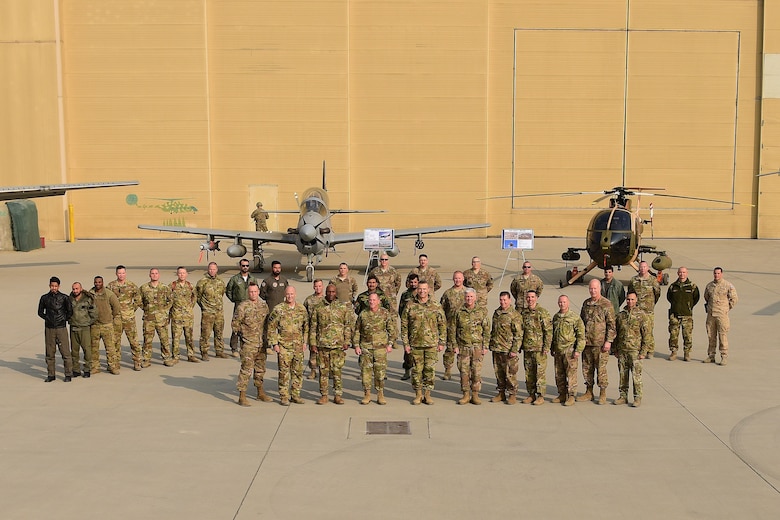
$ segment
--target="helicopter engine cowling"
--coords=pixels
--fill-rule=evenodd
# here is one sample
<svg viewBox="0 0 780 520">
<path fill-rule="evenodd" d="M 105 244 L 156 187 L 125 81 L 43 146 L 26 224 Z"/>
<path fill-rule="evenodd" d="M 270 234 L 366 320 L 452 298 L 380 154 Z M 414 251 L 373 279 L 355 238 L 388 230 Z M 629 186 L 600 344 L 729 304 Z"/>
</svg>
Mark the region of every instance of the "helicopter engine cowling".
<svg viewBox="0 0 780 520">
<path fill-rule="evenodd" d="M 669 256 L 665 255 L 658 255 L 652 262 L 651 267 L 657 271 L 662 271 L 668 269 L 672 266 L 672 260 Z"/>
<path fill-rule="evenodd" d="M 227 250 L 227 255 L 232 258 L 242 257 L 246 255 L 247 251 L 246 245 L 238 244 L 232 244 Z"/>
<path fill-rule="evenodd" d="M 394 245 L 393 249 L 384 251 L 391 257 L 396 257 L 399 253 L 400 255 L 400 250 L 397 245 Z"/>
</svg>

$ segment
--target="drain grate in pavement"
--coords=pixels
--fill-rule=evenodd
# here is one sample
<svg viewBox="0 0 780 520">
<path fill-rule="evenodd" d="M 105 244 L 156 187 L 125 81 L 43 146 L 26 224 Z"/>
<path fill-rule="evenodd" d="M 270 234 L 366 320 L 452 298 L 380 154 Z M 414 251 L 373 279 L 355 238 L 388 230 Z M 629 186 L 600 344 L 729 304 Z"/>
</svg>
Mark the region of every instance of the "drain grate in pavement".
<svg viewBox="0 0 780 520">
<path fill-rule="evenodd" d="M 411 435 L 410 425 L 409 421 L 366 421 L 366 433 L 369 435 Z"/>
</svg>

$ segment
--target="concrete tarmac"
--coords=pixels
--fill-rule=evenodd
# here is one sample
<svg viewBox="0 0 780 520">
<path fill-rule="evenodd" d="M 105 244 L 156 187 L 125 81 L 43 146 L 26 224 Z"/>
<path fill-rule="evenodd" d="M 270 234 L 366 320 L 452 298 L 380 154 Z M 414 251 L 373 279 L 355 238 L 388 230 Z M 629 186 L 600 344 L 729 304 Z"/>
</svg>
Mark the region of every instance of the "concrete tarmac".
<svg viewBox="0 0 780 520">
<path fill-rule="evenodd" d="M 672 282 L 677 267 L 684 264 L 702 293 L 717 264 L 739 292 L 739 304 L 731 311 L 729 366 L 703 364 L 707 343 L 703 302 L 696 307 L 693 362 L 668 362 L 665 286 L 655 314 L 656 358 L 644 363 L 644 397 L 641 409 L 610 404 L 619 396 L 616 358 L 610 359 L 607 406 L 586 402 L 567 408 L 549 402 L 556 395 L 552 358 L 547 369 L 547 402 L 544 406 L 489 404 L 496 385 L 491 361 L 485 360 L 481 406 L 458 405 L 459 381 L 436 381 L 434 406 L 411 406 L 411 384 L 401 380 L 401 349 L 389 356 L 386 406 L 358 404 L 362 395 L 355 353 L 351 350 L 344 371 L 345 405 L 314 405 L 319 395 L 317 381 L 304 380 L 305 405 L 279 406 L 275 356 L 269 356 L 266 386 L 275 402 L 238 407 L 235 385 L 239 364 L 235 358 L 163 367 L 155 337 L 151 367 L 134 373 L 128 343 L 123 339 L 121 375 L 102 373 L 65 384 L 58 353 L 56 381 L 45 385 L 44 326 L 35 310 L 52 274 L 62 278 L 64 293 L 75 280 L 90 288 L 95 274 L 112 281 L 116 263 L 128 266 L 128 279 L 142 285 L 151 267 L 160 268 L 163 282 L 173 281 L 177 265 L 187 266 L 193 284 L 204 275 L 206 262 L 197 263 L 199 241 L 188 239 L 152 240 L 49 242 L 46 248 L 28 253 L 0 252 L 2 330 L 0 354 L 0 517 L 8 519 L 177 518 L 203 519 L 488 518 L 511 517 L 773 519 L 780 517 L 780 452 L 773 443 L 780 439 L 780 387 L 777 327 L 780 314 L 780 275 L 771 260 L 780 256 L 780 241 L 732 240 L 656 240 L 673 257 Z M 497 281 L 488 305 L 491 313 L 519 267 L 518 253 L 509 258 L 497 239 L 426 238 L 425 251 L 449 288 L 452 270 L 469 268 L 472 255 L 478 255 Z M 546 285 L 539 303 L 554 314 L 558 295 L 569 294 L 575 311 L 588 296 L 586 284 L 558 289 L 566 268 L 559 255 L 566 247 L 583 245 L 581 239 L 536 239 L 534 250 L 524 253 Z M 357 243 L 330 254 L 316 272 L 320 278 L 333 278 L 341 261 L 351 264 L 362 288 L 366 254 Z M 303 274 L 291 272 L 299 257 L 292 248 L 271 247 L 266 260 L 280 259 L 301 300 L 312 291 Z M 367 421 L 409 421 L 409 435 L 367 435 Z M 390 261 L 404 276 L 416 263 L 410 240 L 403 240 L 401 255 Z M 237 271 L 237 260 L 218 254 L 224 281 Z M 625 283 L 634 273 L 630 267 L 615 273 Z M 527 396 L 521 370 L 519 398 Z M 231 336 L 228 318 L 224 338 Z M 196 309 L 196 341 L 200 318 Z M 499 287 L 504 266 L 509 269 Z"/>
</svg>

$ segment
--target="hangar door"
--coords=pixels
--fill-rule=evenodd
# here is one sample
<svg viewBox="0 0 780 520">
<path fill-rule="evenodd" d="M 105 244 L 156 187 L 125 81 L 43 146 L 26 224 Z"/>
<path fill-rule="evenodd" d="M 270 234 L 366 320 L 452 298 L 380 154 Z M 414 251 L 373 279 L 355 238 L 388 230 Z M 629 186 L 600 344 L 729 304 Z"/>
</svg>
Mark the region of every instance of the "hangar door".
<svg viewBox="0 0 780 520">
<path fill-rule="evenodd" d="M 515 72 L 514 76 L 512 194 L 569 191 L 598 191 L 617 186 L 661 186 L 672 192 L 733 201 L 737 155 L 736 140 L 740 33 L 728 31 L 516 29 L 515 34 Z M 590 207 L 591 198 L 574 197 L 549 202 L 542 199 L 517 199 L 512 207 Z M 674 200 L 673 206 L 724 210 L 723 205 Z"/>
</svg>

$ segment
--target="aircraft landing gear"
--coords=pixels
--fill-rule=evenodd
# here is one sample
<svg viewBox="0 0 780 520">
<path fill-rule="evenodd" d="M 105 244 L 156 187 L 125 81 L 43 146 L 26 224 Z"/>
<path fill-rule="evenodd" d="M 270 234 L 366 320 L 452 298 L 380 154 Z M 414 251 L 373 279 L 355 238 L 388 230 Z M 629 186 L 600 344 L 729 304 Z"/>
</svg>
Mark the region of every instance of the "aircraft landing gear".
<svg viewBox="0 0 780 520">
<path fill-rule="evenodd" d="M 264 268 L 264 259 L 262 245 L 259 241 L 253 239 L 253 263 L 252 272 L 263 272 Z"/>
<path fill-rule="evenodd" d="M 314 278 L 314 272 L 315 268 L 313 264 L 308 264 L 306 267 L 306 276 L 307 282 L 312 282 Z"/>
</svg>

